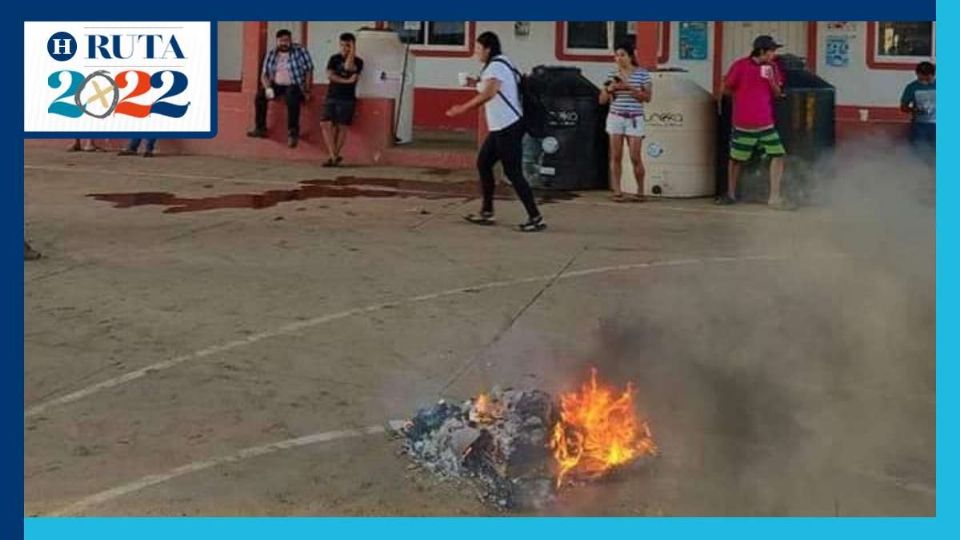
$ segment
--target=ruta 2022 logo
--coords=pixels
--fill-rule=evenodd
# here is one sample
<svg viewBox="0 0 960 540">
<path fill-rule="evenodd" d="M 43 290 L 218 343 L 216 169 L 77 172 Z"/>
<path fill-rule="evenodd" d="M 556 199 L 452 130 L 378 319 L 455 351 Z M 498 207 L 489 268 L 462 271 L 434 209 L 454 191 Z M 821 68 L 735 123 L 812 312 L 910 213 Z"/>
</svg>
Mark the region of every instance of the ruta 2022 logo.
<svg viewBox="0 0 960 540">
<path fill-rule="evenodd" d="M 180 104 L 175 99 L 187 89 L 190 80 L 182 71 L 170 70 L 147 71 L 139 70 L 125 70 L 113 75 L 107 69 L 98 69 L 87 74 L 72 70 L 58 70 L 48 75 L 47 84 L 53 90 L 64 89 L 49 105 L 48 113 L 76 119 L 86 114 L 96 118 L 105 118 L 113 114 L 145 118 L 152 114 L 178 118 L 186 114 L 190 103 Z M 47 51 L 55 61 L 70 61 L 82 47 L 88 60 L 177 60 L 186 60 L 175 34 L 87 34 L 85 43 L 79 43 L 70 33 L 61 31 L 53 34 L 48 40 Z M 166 91 L 155 101 L 145 104 L 139 98 L 152 88 Z"/>
<path fill-rule="evenodd" d="M 215 80 L 213 74 L 213 30 L 211 22 L 44 22 L 24 22 L 24 128 L 29 133 L 150 133 L 206 136 L 214 133 Z"/>
</svg>

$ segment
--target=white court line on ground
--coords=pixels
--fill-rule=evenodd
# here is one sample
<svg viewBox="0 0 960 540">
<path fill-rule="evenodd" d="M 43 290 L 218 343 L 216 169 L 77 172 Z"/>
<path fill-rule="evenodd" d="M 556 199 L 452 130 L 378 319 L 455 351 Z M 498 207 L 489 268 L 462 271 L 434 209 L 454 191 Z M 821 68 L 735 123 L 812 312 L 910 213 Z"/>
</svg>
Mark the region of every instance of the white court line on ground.
<svg viewBox="0 0 960 540">
<path fill-rule="evenodd" d="M 271 338 L 289 334 L 336 320 L 408 304 L 432 300 L 444 297 L 555 279 L 560 280 L 605 273 L 661 267 L 729 262 L 762 261 L 784 261 L 792 258 L 787 256 L 753 255 L 754 256 L 693 258 L 606 266 L 567 272 L 559 276 L 550 274 L 485 283 L 415 296 L 390 302 L 383 302 L 320 316 L 249 335 L 243 338 L 212 346 L 156 363 L 97 383 L 29 407 L 25 411 L 24 418 L 36 416 L 52 407 L 72 403 L 96 393 L 134 381 L 153 373 L 171 368 L 189 361 L 236 349 Z"/>
<path fill-rule="evenodd" d="M 386 431 L 385 427 L 377 425 L 356 429 L 321 432 L 300 437 L 243 449 L 232 454 L 194 462 L 172 469 L 164 473 L 145 476 L 135 480 L 82 498 L 65 507 L 47 514 L 49 516 L 71 516 L 78 515 L 91 508 L 116 499 L 182 476 L 219 466 L 266 455 L 281 451 L 320 443 L 381 433 Z M 882 483 L 891 483 L 902 489 L 930 496 L 936 496 L 936 488 L 926 483 L 910 481 L 888 474 L 870 470 L 857 469 L 852 472 Z"/>
<path fill-rule="evenodd" d="M 319 443 L 386 432 L 385 428 L 378 425 L 355 429 L 321 432 L 305 436 L 243 449 L 233 454 L 194 462 L 172 469 L 164 473 L 146 476 L 133 481 L 83 498 L 63 508 L 47 514 L 51 516 L 68 516 L 77 515 L 89 508 L 123 496 L 173 479 L 185 475 L 205 470 L 213 467 L 236 462 L 280 451 Z"/>
</svg>

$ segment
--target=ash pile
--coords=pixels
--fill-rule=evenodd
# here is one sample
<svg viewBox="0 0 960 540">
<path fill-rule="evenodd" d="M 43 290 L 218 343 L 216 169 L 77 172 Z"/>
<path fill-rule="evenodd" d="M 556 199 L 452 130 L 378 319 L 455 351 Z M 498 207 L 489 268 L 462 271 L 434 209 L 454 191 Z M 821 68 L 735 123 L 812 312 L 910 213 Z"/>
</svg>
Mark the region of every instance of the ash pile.
<svg viewBox="0 0 960 540">
<path fill-rule="evenodd" d="M 551 427 L 556 422 L 557 414 L 553 399 L 549 394 L 538 390 L 499 389 L 495 386 L 489 395 L 484 394 L 456 405 L 443 400 L 430 407 L 419 410 L 413 418 L 405 422 L 399 431 L 403 438 L 403 451 L 421 468 L 448 479 L 464 479 L 474 485 L 482 502 L 500 509 L 535 508 L 548 501 L 554 492 L 548 441 Z"/>
</svg>

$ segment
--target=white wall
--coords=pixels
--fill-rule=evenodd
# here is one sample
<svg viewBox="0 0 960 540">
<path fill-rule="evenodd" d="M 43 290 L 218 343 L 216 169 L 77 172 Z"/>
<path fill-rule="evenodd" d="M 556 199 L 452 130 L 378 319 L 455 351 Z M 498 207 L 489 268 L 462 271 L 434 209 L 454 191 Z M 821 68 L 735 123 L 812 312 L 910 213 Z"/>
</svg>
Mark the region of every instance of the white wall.
<svg viewBox="0 0 960 540">
<path fill-rule="evenodd" d="M 529 35 L 525 37 L 515 37 L 513 21 L 482 22 L 477 22 L 477 35 L 485 31 L 492 31 L 498 34 L 505 54 L 522 71 L 528 71 L 538 65 L 574 65 L 581 68 L 585 76 L 597 84 L 602 83 L 612 68 L 612 62 L 573 62 L 556 60 L 555 48 L 556 23 L 551 21 L 531 21 Z M 478 74 L 481 66 L 475 58 L 450 58 L 420 57 L 417 62 L 416 71 L 417 87 L 436 88 L 457 88 L 457 73 L 463 71 Z"/>
<path fill-rule="evenodd" d="M 900 96 L 905 85 L 916 78 L 912 70 L 899 71 L 870 69 L 866 64 L 867 41 L 867 26 L 865 22 L 858 21 L 854 30 L 841 32 L 828 30 L 826 21 L 818 23 L 818 44 L 817 73 L 837 88 L 837 105 L 883 106 L 898 107 Z M 827 35 L 831 33 L 850 36 L 850 50 L 849 65 L 842 67 L 828 66 L 825 58 Z"/>
<path fill-rule="evenodd" d="M 903 87 L 915 77 L 911 71 L 872 70 L 866 66 L 866 22 L 857 22 L 854 30 L 843 33 L 850 35 L 850 61 L 847 67 L 830 67 L 825 62 L 826 37 L 830 32 L 825 21 L 818 23 L 816 68 L 818 74 L 837 87 L 837 105 L 885 106 L 896 107 Z M 556 59 L 555 48 L 556 23 L 549 21 L 532 21 L 529 36 L 515 37 L 513 21 L 477 22 L 477 34 L 487 30 L 496 32 L 500 37 L 506 54 L 525 72 L 539 64 L 558 65 L 574 65 L 582 69 L 585 76 L 598 84 L 602 83 L 612 66 L 611 62 L 561 61 Z M 420 56 L 416 65 L 416 87 L 421 88 L 455 89 L 457 73 L 463 71 L 478 73 L 480 67 L 475 58 L 441 58 Z M 362 26 L 374 26 L 374 21 L 310 21 L 308 25 L 308 47 L 318 67 L 315 77 L 318 82 L 325 82 L 323 67 L 328 57 L 337 50 L 339 33 L 346 31 L 356 32 Z M 713 57 L 724 52 L 714 50 L 714 23 L 708 25 L 708 59 L 679 61 L 679 24 L 674 21 L 671 25 L 670 54 L 664 67 L 678 67 L 688 70 L 687 76 L 708 90 L 713 89 Z M 241 23 L 219 23 L 220 39 L 219 53 L 221 78 L 239 78 L 241 48 L 228 45 L 242 42 Z M 270 22 L 268 38 L 272 44 L 273 31 L 285 25 L 299 37 L 301 23 L 294 21 Z"/>
<path fill-rule="evenodd" d="M 243 58 L 243 22 L 217 22 L 217 58 L 218 80 L 233 80 L 237 81 L 241 79 Z"/>
</svg>

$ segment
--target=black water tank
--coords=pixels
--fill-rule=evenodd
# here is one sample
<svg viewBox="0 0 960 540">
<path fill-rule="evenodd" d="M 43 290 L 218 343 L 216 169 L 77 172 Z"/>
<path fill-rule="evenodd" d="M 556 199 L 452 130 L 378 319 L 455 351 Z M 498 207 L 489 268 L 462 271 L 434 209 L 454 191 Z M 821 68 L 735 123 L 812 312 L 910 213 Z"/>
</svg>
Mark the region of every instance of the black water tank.
<svg viewBox="0 0 960 540">
<path fill-rule="evenodd" d="M 566 190 L 607 188 L 607 148 L 604 122 L 605 110 L 599 104 L 599 88 L 583 76 L 579 68 L 555 66 L 537 66 L 530 75 L 530 89 L 539 96 L 546 109 L 546 136 L 541 142 L 544 149 L 541 159 L 539 182 L 543 188 Z"/>
<path fill-rule="evenodd" d="M 783 55 L 778 60 L 785 77 L 784 93 L 786 97 L 777 100 L 775 106 L 776 126 L 787 152 L 782 190 L 792 200 L 799 203 L 812 203 L 818 173 L 823 176 L 820 165 L 832 152 L 835 146 L 835 88 L 824 80 L 806 69 L 803 59 L 792 55 Z M 763 153 L 758 150 L 750 161 L 742 168 L 738 188 L 738 198 L 748 201 L 766 201 L 769 191 L 769 161 L 760 157 Z M 717 193 L 725 193 L 727 184 L 727 161 L 729 154 L 729 141 L 732 125 L 732 99 L 726 95 L 722 102 L 718 134 Z"/>
</svg>

